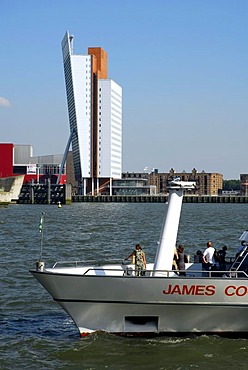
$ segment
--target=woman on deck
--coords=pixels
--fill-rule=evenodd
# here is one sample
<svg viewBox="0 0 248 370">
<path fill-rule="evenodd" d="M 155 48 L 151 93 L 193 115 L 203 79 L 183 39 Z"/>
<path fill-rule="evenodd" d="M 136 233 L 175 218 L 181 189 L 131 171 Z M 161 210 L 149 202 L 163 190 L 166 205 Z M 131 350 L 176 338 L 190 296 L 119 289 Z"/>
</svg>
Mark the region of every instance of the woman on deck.
<svg viewBox="0 0 248 370">
<path fill-rule="evenodd" d="M 141 244 L 136 244 L 135 250 L 126 258 L 128 259 L 132 257 L 133 258 L 134 256 L 135 266 L 135 272 L 136 276 L 139 276 L 144 275 L 144 271 L 146 268 L 146 259 L 145 254 L 140 245 Z"/>
</svg>

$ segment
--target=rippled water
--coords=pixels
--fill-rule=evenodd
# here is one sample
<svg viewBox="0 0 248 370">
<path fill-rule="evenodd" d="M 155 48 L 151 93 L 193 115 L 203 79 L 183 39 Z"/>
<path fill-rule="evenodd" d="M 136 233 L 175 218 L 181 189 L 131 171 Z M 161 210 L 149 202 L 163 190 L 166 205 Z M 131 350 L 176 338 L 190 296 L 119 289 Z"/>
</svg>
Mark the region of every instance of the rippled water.
<svg viewBox="0 0 248 370">
<path fill-rule="evenodd" d="M 165 208 L 164 204 L 77 203 L 59 209 L 55 206 L 15 205 L 0 208 L 0 284 L 1 290 L 0 303 L 0 369 L 133 369 L 137 368 L 146 369 L 247 369 L 248 351 L 248 339 L 230 339 L 213 336 L 205 336 L 186 338 L 160 337 L 152 338 L 125 338 L 103 333 L 96 333 L 84 339 L 80 339 L 77 329 L 72 321 L 30 274 L 28 270 L 34 267 L 40 252 L 40 236 L 38 229 L 41 212 L 45 212 L 44 243 L 44 251 L 43 256 L 48 266 L 58 260 L 87 260 L 92 258 L 102 261 L 107 258 L 113 258 L 120 261 L 128 255 L 138 241 L 142 243 L 149 263 L 153 262 L 155 255 Z M 211 239 L 216 247 L 227 245 L 229 255 L 233 255 L 238 245 L 238 238 L 244 230 L 248 229 L 248 204 L 184 204 L 181 217 L 178 241 L 184 244 L 187 252 L 192 256 L 197 249 L 204 249 L 207 240 Z"/>
</svg>

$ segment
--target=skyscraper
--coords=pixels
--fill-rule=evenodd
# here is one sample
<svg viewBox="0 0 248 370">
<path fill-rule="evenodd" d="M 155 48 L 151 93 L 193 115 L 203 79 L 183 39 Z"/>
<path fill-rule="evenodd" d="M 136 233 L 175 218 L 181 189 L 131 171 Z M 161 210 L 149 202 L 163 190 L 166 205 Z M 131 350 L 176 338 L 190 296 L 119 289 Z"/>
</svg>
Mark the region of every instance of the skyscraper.
<svg viewBox="0 0 248 370">
<path fill-rule="evenodd" d="M 122 170 L 122 88 L 111 79 L 108 78 L 108 61 L 106 51 L 99 47 L 89 47 L 87 55 L 78 55 L 73 53 L 73 37 L 67 31 L 62 41 L 62 47 L 65 79 L 69 119 L 76 180 L 83 190 L 83 193 L 90 192 L 93 194 L 100 192 L 102 183 L 110 183 L 110 189 L 112 178 L 116 179 L 121 178 Z"/>
</svg>

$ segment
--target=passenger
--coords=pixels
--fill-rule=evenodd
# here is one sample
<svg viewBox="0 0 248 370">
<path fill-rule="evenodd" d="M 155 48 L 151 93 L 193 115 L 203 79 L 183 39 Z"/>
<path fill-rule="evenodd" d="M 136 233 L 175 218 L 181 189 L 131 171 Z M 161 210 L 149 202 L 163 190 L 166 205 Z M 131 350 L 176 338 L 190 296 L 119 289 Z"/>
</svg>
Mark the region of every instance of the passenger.
<svg viewBox="0 0 248 370">
<path fill-rule="evenodd" d="M 214 260 L 215 262 L 213 268 L 212 266 L 212 270 L 220 270 L 220 262 L 221 258 L 219 254 L 219 253 L 215 247 L 214 250 L 215 248 L 214 255 Z"/>
<path fill-rule="evenodd" d="M 236 258 L 238 258 L 241 253 L 245 248 L 247 244 L 246 245 L 246 241 L 241 241 L 241 245 L 240 246 L 237 250 L 236 254 Z"/>
<path fill-rule="evenodd" d="M 175 246 L 174 251 L 173 262 L 172 266 L 172 270 L 178 270 L 178 267 L 177 262 L 179 258 L 178 255 L 177 249 Z"/>
<path fill-rule="evenodd" d="M 202 263 L 202 256 L 203 254 L 201 250 L 197 250 L 197 251 L 194 256 L 194 262 L 197 263 Z"/>
<path fill-rule="evenodd" d="M 223 246 L 223 248 L 222 249 L 218 251 L 219 256 L 219 260 L 220 270 L 222 271 L 226 271 L 226 262 L 225 258 L 226 256 L 227 246 Z"/>
<path fill-rule="evenodd" d="M 207 271 L 210 271 L 215 265 L 214 254 L 215 250 L 212 245 L 212 242 L 210 241 L 207 242 L 207 247 L 203 253 L 202 259 L 203 265 L 203 269 Z"/>
<path fill-rule="evenodd" d="M 184 249 L 183 245 L 179 245 L 178 249 L 177 250 L 178 257 L 177 262 L 178 267 L 179 271 L 179 275 L 182 276 L 186 276 L 186 272 L 184 271 L 185 269 L 185 257 L 186 257 L 184 253 Z"/>
<path fill-rule="evenodd" d="M 144 275 L 144 271 L 146 268 L 146 259 L 145 254 L 140 245 L 141 244 L 136 244 L 135 250 L 127 257 L 127 259 L 132 258 L 134 258 L 135 262 L 135 275 L 138 276 Z"/>
</svg>

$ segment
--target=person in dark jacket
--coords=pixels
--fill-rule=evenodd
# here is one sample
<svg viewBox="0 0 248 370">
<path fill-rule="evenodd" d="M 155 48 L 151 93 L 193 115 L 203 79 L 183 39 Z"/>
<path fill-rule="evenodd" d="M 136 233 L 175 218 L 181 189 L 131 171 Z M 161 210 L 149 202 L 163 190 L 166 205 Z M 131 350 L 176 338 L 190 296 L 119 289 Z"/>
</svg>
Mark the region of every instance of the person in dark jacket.
<svg viewBox="0 0 248 370">
<path fill-rule="evenodd" d="M 223 248 L 222 249 L 218 251 L 219 256 L 219 260 L 220 270 L 222 271 L 226 271 L 226 262 L 225 258 L 226 256 L 227 246 L 223 246 Z"/>
</svg>

